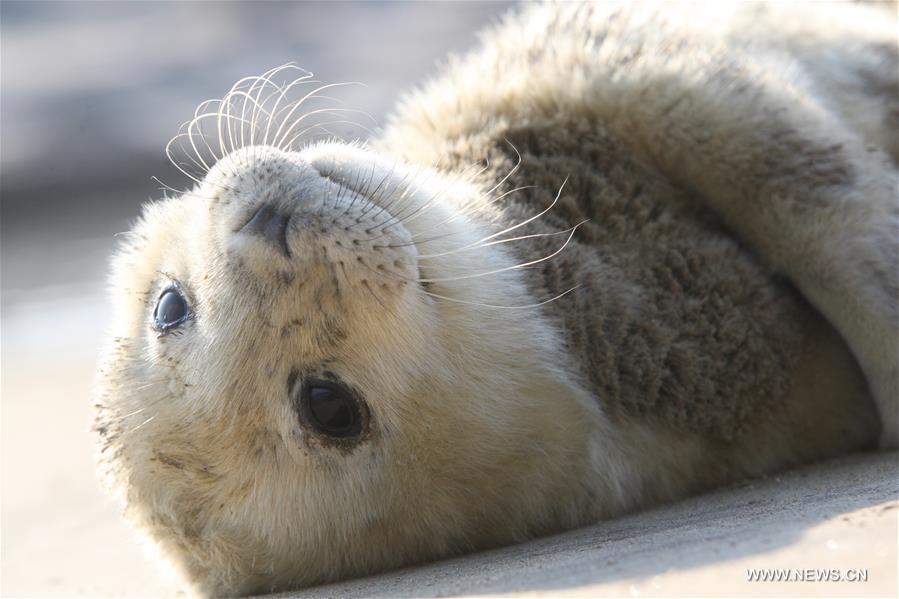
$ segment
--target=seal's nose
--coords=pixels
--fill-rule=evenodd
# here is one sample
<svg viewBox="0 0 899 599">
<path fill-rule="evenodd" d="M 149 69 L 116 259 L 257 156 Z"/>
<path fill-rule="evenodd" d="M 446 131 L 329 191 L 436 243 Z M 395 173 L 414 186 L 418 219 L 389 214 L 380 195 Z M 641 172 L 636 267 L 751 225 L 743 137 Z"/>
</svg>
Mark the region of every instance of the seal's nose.
<svg viewBox="0 0 899 599">
<path fill-rule="evenodd" d="M 254 235 L 260 237 L 268 242 L 286 256 L 290 255 L 289 247 L 287 241 L 287 229 L 291 215 L 281 213 L 274 209 L 270 204 L 266 203 L 261 206 L 247 223 L 241 229 L 242 233 Z"/>
</svg>

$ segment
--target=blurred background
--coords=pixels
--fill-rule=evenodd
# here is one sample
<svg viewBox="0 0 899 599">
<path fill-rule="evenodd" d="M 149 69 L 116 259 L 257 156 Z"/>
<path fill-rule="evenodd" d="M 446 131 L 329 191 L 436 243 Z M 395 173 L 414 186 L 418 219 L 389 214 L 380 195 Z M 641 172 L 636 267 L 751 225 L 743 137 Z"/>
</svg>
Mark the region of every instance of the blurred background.
<svg viewBox="0 0 899 599">
<path fill-rule="evenodd" d="M 104 498 L 94 471 L 91 392 L 99 343 L 109 316 L 104 277 L 115 234 L 128 229 L 142 202 L 163 196 L 159 181 L 181 190 L 189 182 L 165 159 L 164 146 L 204 99 L 222 97 L 236 80 L 293 60 L 325 82 L 359 81 L 367 85 L 344 88 L 339 96 L 347 107 L 363 110 L 381 125 L 400 92 L 432 75 L 447 53 L 465 51 L 476 43 L 476 32 L 510 8 L 510 2 L 270 2 L 41 2 L 1 0 L 0 5 L 0 382 L 2 441 L 2 541 L 0 563 L 0 591 L 5 596 L 169 596 L 183 594 L 176 580 L 162 576 L 120 516 L 121 507 Z"/>
</svg>

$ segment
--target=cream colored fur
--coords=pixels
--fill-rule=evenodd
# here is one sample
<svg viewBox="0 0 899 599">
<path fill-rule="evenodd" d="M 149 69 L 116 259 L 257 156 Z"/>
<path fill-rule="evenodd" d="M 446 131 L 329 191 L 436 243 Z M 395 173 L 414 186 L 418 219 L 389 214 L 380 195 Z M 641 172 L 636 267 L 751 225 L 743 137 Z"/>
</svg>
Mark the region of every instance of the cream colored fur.
<svg viewBox="0 0 899 599">
<path fill-rule="evenodd" d="M 192 191 L 148 206 L 116 257 L 111 281 L 116 314 L 100 376 L 97 425 L 107 477 L 126 500 L 128 517 L 154 539 L 200 594 L 229 595 L 284 589 L 373 572 L 571 528 L 740 479 L 870 445 L 880 425 L 883 446 L 897 443 L 897 217 L 895 133 L 889 120 L 895 103 L 895 24 L 863 7 L 716 5 L 539 5 L 525 8 L 485 35 L 483 49 L 450 65 L 444 76 L 408 98 L 386 131 L 369 147 L 333 141 L 292 148 L 231 135 Z M 590 115 L 663 179 L 699 197 L 760 259 L 790 279 L 841 335 L 860 364 L 881 415 L 877 425 L 862 377 L 841 339 L 810 309 L 794 324 L 802 332 L 790 386 L 775 417 L 753 421 L 750 432 L 728 439 L 673 427 L 659 420 L 613 416 L 569 346 L 567 333 L 529 280 L 544 262 L 525 267 L 503 239 L 545 234 L 510 226 L 499 175 L 463 168 L 500 144 L 509 125 L 567 122 L 558 115 Z M 322 443 L 291 407 L 286 381 L 296 368 L 308 375 L 327 370 L 361 390 L 371 415 L 370 434 L 352 447 Z M 292 213 L 289 258 L 238 230 L 262 201 Z M 179 331 L 162 336 L 150 326 L 159 292 L 174 281 L 185 290 L 193 315 Z M 595 260 L 580 237 L 570 249 Z M 600 280 L 610 272 L 600 257 L 593 272 Z"/>
</svg>

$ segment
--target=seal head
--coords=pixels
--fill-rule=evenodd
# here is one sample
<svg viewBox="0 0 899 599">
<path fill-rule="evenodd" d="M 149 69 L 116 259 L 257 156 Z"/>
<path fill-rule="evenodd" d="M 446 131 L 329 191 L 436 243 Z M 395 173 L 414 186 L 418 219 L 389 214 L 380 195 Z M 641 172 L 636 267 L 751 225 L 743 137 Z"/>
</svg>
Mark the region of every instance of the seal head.
<svg viewBox="0 0 899 599">
<path fill-rule="evenodd" d="M 218 595 L 270 591 L 355 575 L 575 525 L 586 511 L 584 493 L 570 494 L 586 477 L 589 438 L 598 410 L 565 366 L 544 357 L 561 353 L 558 336 L 528 309 L 495 309 L 533 303 L 510 256 L 484 240 L 492 234 L 480 192 L 461 179 L 405 165 L 350 144 L 331 142 L 292 152 L 269 146 L 248 146 L 221 158 L 190 192 L 149 205 L 115 258 L 112 281 L 116 301 L 113 339 L 102 365 L 98 423 L 108 478 L 124 493 L 131 519 L 151 535 L 201 592 Z"/>
</svg>

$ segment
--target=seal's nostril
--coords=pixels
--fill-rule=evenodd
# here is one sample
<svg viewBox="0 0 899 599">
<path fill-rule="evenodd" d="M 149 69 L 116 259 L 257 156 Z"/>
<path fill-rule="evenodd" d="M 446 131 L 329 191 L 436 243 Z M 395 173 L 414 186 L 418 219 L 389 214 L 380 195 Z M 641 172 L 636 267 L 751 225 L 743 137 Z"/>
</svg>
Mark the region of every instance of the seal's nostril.
<svg viewBox="0 0 899 599">
<path fill-rule="evenodd" d="M 263 204 L 246 224 L 242 227 L 241 232 L 260 236 L 272 244 L 286 256 L 290 255 L 286 234 L 290 216 L 278 212 L 269 204 Z"/>
</svg>

